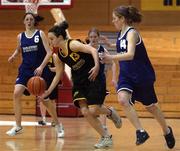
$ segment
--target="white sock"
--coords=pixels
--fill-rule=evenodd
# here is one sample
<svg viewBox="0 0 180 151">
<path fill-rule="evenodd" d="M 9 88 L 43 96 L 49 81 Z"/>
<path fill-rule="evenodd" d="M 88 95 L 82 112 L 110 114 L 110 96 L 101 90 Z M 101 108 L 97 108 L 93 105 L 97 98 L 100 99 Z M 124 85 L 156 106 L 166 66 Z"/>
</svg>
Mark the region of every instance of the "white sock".
<svg viewBox="0 0 180 151">
<path fill-rule="evenodd" d="M 46 117 L 42 117 L 42 120 L 45 122 L 46 121 Z"/>
<path fill-rule="evenodd" d="M 140 132 L 145 132 L 145 130 L 144 129 L 140 129 Z"/>
</svg>

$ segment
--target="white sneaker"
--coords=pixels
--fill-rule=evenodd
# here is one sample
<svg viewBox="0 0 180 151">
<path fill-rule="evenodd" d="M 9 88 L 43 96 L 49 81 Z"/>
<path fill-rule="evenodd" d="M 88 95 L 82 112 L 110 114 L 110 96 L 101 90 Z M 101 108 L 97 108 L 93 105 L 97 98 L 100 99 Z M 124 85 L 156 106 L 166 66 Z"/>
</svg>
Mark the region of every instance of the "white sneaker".
<svg viewBox="0 0 180 151">
<path fill-rule="evenodd" d="M 55 126 L 57 133 L 57 137 L 60 138 L 64 138 L 65 132 L 64 133 L 64 128 L 62 124 L 57 125 Z"/>
<path fill-rule="evenodd" d="M 94 145 L 94 147 L 99 149 L 100 148 L 111 147 L 113 145 L 112 136 L 113 135 L 106 137 L 101 137 L 101 138 L 98 143 Z"/>
<path fill-rule="evenodd" d="M 14 136 L 23 132 L 23 128 L 20 126 L 14 126 L 14 127 L 10 129 L 10 130 L 5 133 L 10 136 Z"/>
<path fill-rule="evenodd" d="M 122 121 L 119 115 L 116 110 L 112 107 L 108 108 L 111 110 L 111 116 L 106 116 L 111 120 L 112 120 L 114 124 L 116 127 L 117 128 L 121 128 L 122 124 Z"/>
</svg>

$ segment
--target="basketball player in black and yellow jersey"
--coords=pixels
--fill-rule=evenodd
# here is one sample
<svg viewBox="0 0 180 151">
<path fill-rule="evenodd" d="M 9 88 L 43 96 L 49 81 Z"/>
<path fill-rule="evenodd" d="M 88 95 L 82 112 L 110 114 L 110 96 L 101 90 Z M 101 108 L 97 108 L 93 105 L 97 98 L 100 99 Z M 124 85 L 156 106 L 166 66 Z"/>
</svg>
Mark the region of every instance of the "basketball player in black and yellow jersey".
<svg viewBox="0 0 180 151">
<path fill-rule="evenodd" d="M 68 27 L 68 23 L 64 21 L 60 25 L 56 25 L 51 28 L 48 33 L 49 42 L 52 47 L 59 47 L 59 50 L 57 54 L 53 54 L 53 57 L 56 68 L 56 74 L 50 86 L 46 92 L 39 98 L 40 100 L 44 98 L 51 93 L 51 92 L 57 84 L 63 73 L 64 69 L 64 65 L 67 64 L 71 69 L 72 78 L 73 86 L 73 101 L 75 106 L 79 107 L 82 113 L 92 127 L 100 134 L 103 139 L 104 143 L 100 146 L 94 146 L 100 148 L 108 147 L 112 145 L 112 140 L 111 136 L 107 135 L 105 131 L 102 126 L 102 125 L 97 116 L 101 114 L 106 114 L 114 123 L 117 128 L 121 128 L 121 120 L 119 116 L 115 110 L 109 109 L 104 106 L 103 105 L 104 98 L 106 94 L 106 90 L 104 86 L 100 83 L 99 66 L 99 58 L 96 49 L 88 45 L 84 44 L 79 41 L 67 38 L 66 30 Z"/>
</svg>

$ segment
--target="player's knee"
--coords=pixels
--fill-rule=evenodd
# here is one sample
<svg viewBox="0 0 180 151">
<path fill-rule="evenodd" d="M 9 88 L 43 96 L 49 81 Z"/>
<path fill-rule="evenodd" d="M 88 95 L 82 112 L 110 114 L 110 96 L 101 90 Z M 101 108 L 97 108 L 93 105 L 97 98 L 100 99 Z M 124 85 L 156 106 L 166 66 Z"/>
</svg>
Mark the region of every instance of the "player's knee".
<svg viewBox="0 0 180 151">
<path fill-rule="evenodd" d="M 150 111 L 148 112 L 153 113 L 157 111 L 158 107 L 154 104 L 150 105 L 146 107 L 147 111 Z"/>
<path fill-rule="evenodd" d="M 126 107 L 130 106 L 130 102 L 129 101 L 131 98 L 131 94 L 128 92 L 124 91 L 120 91 L 118 94 L 118 101 L 122 107 Z"/>
<path fill-rule="evenodd" d="M 118 102 L 119 102 L 121 106 L 126 107 L 130 105 L 129 101 L 125 99 L 119 99 Z"/>
<path fill-rule="evenodd" d="M 84 117 L 88 117 L 90 114 L 89 110 L 87 108 L 83 108 L 82 110 L 81 108 L 81 113 L 82 113 Z"/>
<path fill-rule="evenodd" d="M 98 108 L 94 107 L 90 107 L 92 108 L 89 108 L 89 111 L 91 115 L 96 116 L 98 112 Z"/>
<path fill-rule="evenodd" d="M 15 100 L 21 97 L 21 95 L 18 91 L 14 91 L 13 96 L 13 97 Z"/>
<path fill-rule="evenodd" d="M 47 100 L 43 100 L 41 101 L 43 105 L 47 107 L 50 102 L 47 101 Z"/>
</svg>

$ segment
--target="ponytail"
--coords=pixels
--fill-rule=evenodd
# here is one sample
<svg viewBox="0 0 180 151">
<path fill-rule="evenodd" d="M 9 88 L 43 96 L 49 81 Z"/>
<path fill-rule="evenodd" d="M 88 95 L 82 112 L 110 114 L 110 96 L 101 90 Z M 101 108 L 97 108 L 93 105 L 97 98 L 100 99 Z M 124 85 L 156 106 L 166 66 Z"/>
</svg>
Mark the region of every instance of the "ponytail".
<svg viewBox="0 0 180 151">
<path fill-rule="evenodd" d="M 142 16 L 138 9 L 132 6 L 120 6 L 116 8 L 112 11 L 116 14 L 116 16 L 120 17 L 123 16 L 126 20 L 128 24 L 136 23 L 140 23 L 142 19 Z"/>
<path fill-rule="evenodd" d="M 53 32 L 57 38 L 58 37 L 61 35 L 64 39 L 68 39 L 67 38 L 66 28 L 67 30 L 69 26 L 67 22 L 65 21 L 63 21 L 63 22 L 59 24 L 54 26 L 50 29 L 49 30 L 48 32 Z"/>
</svg>

